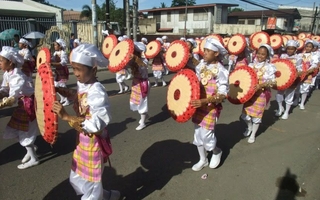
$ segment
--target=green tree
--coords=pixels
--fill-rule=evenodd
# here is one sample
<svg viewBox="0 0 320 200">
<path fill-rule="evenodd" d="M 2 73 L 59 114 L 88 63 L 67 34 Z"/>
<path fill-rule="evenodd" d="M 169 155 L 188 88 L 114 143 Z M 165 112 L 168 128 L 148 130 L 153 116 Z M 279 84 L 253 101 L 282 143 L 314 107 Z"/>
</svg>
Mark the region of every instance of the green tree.
<svg viewBox="0 0 320 200">
<path fill-rule="evenodd" d="M 90 6 L 88 5 L 83 5 L 82 8 L 81 15 L 80 13 L 80 18 L 86 17 L 87 18 L 91 20 L 92 18 L 92 10 Z"/>
<path fill-rule="evenodd" d="M 236 12 L 240 12 L 244 11 L 244 9 L 239 7 L 234 8 L 230 8 L 230 6 L 228 9 L 228 13 Z"/>
<path fill-rule="evenodd" d="M 186 1 L 188 5 L 188 6 L 192 6 L 196 4 L 196 0 L 172 0 L 172 2 L 171 7 L 184 6 L 186 5 Z"/>
<path fill-rule="evenodd" d="M 163 2 L 161 2 L 160 8 L 167 8 L 166 4 Z"/>
</svg>

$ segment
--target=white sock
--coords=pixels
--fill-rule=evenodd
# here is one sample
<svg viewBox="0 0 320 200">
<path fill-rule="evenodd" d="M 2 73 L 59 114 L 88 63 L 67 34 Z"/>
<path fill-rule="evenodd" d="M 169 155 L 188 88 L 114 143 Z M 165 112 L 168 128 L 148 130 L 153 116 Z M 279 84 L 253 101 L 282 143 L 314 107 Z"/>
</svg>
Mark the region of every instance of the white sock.
<svg viewBox="0 0 320 200">
<path fill-rule="evenodd" d="M 146 114 L 141 114 L 141 116 L 140 114 L 141 118 L 139 122 L 139 124 L 145 124 L 146 116 Z"/>
<path fill-rule="evenodd" d="M 122 83 L 117 83 L 119 84 L 120 92 L 124 91 L 123 90 L 123 88 Z"/>
<path fill-rule="evenodd" d="M 260 124 L 256 123 L 253 123 L 252 128 L 252 132 L 250 136 L 251 139 L 255 139 L 255 136 L 258 130 Z"/>
<path fill-rule="evenodd" d="M 248 130 L 251 131 L 252 131 L 252 128 L 253 124 L 251 120 L 247 121 L 245 121 L 247 125 Z"/>
<path fill-rule="evenodd" d="M 287 104 L 286 105 L 285 114 L 289 114 L 290 109 L 291 107 L 291 105 Z"/>
<path fill-rule="evenodd" d="M 206 151 L 204 147 L 205 146 L 197 146 L 198 152 L 200 157 L 200 161 L 205 161 L 206 159 Z"/>
<path fill-rule="evenodd" d="M 31 157 L 30 161 L 37 161 L 38 159 L 35 152 L 34 145 L 32 144 L 33 145 L 26 146 L 27 152 L 30 156 Z"/>
<path fill-rule="evenodd" d="M 303 93 L 302 95 L 301 93 L 301 100 L 300 104 L 303 105 L 304 105 L 308 94 L 307 93 Z"/>
<path fill-rule="evenodd" d="M 158 79 L 156 77 L 155 79 L 155 85 L 159 84 L 158 83 Z"/>
<path fill-rule="evenodd" d="M 163 76 L 161 79 L 163 84 L 165 85 L 166 83 L 164 80 Z"/>
</svg>

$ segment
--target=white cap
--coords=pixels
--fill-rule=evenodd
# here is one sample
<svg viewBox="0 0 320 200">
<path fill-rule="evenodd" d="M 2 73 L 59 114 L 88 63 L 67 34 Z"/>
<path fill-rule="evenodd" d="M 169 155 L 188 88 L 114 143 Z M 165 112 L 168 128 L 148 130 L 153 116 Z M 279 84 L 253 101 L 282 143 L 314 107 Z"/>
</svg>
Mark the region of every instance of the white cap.
<svg viewBox="0 0 320 200">
<path fill-rule="evenodd" d="M 95 45 L 89 44 L 82 44 L 77 47 L 78 48 L 73 49 L 71 56 L 71 60 L 72 64 L 73 62 L 85 65 L 89 67 L 99 66 L 102 67 L 107 67 L 109 63 L 109 62 L 102 54 Z"/>
<path fill-rule="evenodd" d="M 17 49 L 15 49 L 12 47 L 7 46 L 3 46 L 2 49 L 1 53 L 0 51 L 0 56 L 4 57 L 14 63 L 21 66 L 23 63 L 24 65 L 24 58 L 19 54 Z"/>
<path fill-rule="evenodd" d="M 269 60 L 271 60 L 274 55 L 274 51 L 272 47 L 270 45 L 266 44 L 261 44 L 259 47 L 259 48 L 264 47 L 268 50 L 269 56 Z"/>
<path fill-rule="evenodd" d="M 29 45 L 29 43 L 26 39 L 22 38 L 20 38 L 19 43 Z"/>
<path fill-rule="evenodd" d="M 66 44 L 64 40 L 60 38 L 55 41 L 55 42 L 59 44 L 63 49 L 66 48 Z"/>
<path fill-rule="evenodd" d="M 138 42 L 134 42 L 134 46 L 135 50 L 141 52 L 145 52 L 146 50 L 146 45 L 142 44 L 144 43 Z"/>
<path fill-rule="evenodd" d="M 155 39 L 157 40 L 162 44 L 163 44 L 163 40 L 162 39 L 158 37 L 158 38 Z"/>
<path fill-rule="evenodd" d="M 227 54 L 228 52 L 219 41 L 213 38 L 208 38 L 205 43 L 204 48 L 219 52 L 220 56 L 221 54 L 222 56 Z"/>
<path fill-rule="evenodd" d="M 162 36 L 162 40 L 167 40 L 169 38 L 166 36 Z"/>
</svg>

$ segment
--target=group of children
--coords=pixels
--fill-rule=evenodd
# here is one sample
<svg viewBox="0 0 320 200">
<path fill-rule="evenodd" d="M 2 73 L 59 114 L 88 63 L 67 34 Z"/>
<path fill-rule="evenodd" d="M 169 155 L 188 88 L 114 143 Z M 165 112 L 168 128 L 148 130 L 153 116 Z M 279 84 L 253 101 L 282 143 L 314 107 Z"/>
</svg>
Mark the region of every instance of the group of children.
<svg viewBox="0 0 320 200">
<path fill-rule="evenodd" d="M 103 189 L 101 181 L 104 163 L 107 159 L 111 149 L 107 126 L 110 122 L 110 109 L 107 92 L 104 86 L 96 79 L 97 67 L 104 67 L 108 66 L 108 61 L 94 45 L 88 44 L 81 44 L 73 49 L 71 59 L 74 74 L 77 79 L 77 91 L 65 88 L 69 73 L 67 67 L 68 57 L 64 50 L 66 44 L 61 38 L 54 43 L 55 54 L 54 52 L 51 65 L 55 67 L 55 87 L 61 98 L 60 102 L 56 101 L 51 109 L 63 120 L 67 121 L 78 133 L 77 145 L 73 155 L 70 177 L 70 182 L 77 194 L 82 195 L 82 199 L 106 199 L 115 200 L 120 198 L 120 192 L 112 190 L 108 191 Z M 222 151 L 217 145 L 217 139 L 215 135 L 215 126 L 222 110 L 222 103 L 229 91 L 229 85 L 228 81 L 229 71 L 220 63 L 228 52 L 220 42 L 212 38 L 205 39 L 203 59 L 192 52 L 197 45 L 195 39 L 185 39 L 189 47 L 189 61 L 186 67 L 195 71 L 199 80 L 201 93 L 200 100 L 194 100 L 190 103 L 197 109 L 192 119 L 194 126 L 194 137 L 193 142 L 197 147 L 199 155 L 199 160 L 191 169 L 197 172 L 207 165 L 211 168 L 219 167 Z M 34 110 L 34 89 L 31 76 L 26 75 L 21 68 L 28 58 L 28 53 L 21 54 L 12 47 L 2 47 L 0 54 L 0 68 L 5 72 L 0 90 L 0 107 L 11 106 L 17 102 L 18 106 L 15 110 L 5 130 L 4 138 L 18 138 L 21 145 L 25 147 L 27 152 L 18 168 L 25 169 L 39 164 L 34 143 L 36 137 L 39 131 L 37 127 Z M 259 83 L 256 87 L 256 92 L 252 98 L 244 104 L 241 116 L 247 126 L 244 136 L 248 137 L 248 143 L 254 143 L 256 134 L 261 123 L 265 108 L 270 100 L 271 93 L 270 89 L 275 83 L 275 77 L 276 67 L 270 62 L 275 52 L 268 44 L 261 44 L 254 58 L 247 65 L 255 70 L 259 79 Z M 143 37 L 141 42 L 134 42 L 134 55 L 136 59 L 132 59 L 125 70 L 117 75 L 117 81 L 125 91 L 129 91 L 129 86 L 122 84 L 127 78 L 130 69 L 132 78 L 131 94 L 129 102 L 130 109 L 139 113 L 140 117 L 139 124 L 136 130 L 141 130 L 146 127 L 146 120 L 148 116 L 148 97 L 150 89 L 150 84 L 148 78 L 148 62 L 144 55 L 147 40 Z M 297 54 L 297 42 L 289 40 L 285 47 L 286 53 L 279 57 L 290 60 L 296 65 L 299 75 L 302 69 L 302 60 L 306 65 L 309 74 L 318 66 L 319 58 L 314 41 L 305 41 L 305 52 Z M 304 109 L 304 103 L 312 84 L 312 77 L 308 76 L 303 82 L 293 86 L 285 91 L 278 91 L 276 99 L 279 104 L 279 109 L 276 114 L 284 119 L 288 118 L 290 107 L 300 91 L 301 95 L 300 109 Z M 155 78 L 161 80 L 165 83 L 162 76 L 166 73 L 165 61 L 162 54 L 168 46 L 166 37 L 156 39 L 162 43 L 163 49 L 158 58 L 153 60 L 153 69 Z M 63 106 L 67 105 L 73 101 L 76 115 L 71 115 L 67 113 Z M 212 151 L 212 156 L 209 162 L 207 156 L 207 151 Z M 242 62 L 245 56 L 241 55 L 237 61 Z M 162 69 L 155 67 L 162 63 Z M 284 110 L 282 103 L 285 100 L 286 105 Z M 142 62 L 136 62 L 137 58 Z M 121 37 L 119 40 L 128 38 Z"/>
</svg>

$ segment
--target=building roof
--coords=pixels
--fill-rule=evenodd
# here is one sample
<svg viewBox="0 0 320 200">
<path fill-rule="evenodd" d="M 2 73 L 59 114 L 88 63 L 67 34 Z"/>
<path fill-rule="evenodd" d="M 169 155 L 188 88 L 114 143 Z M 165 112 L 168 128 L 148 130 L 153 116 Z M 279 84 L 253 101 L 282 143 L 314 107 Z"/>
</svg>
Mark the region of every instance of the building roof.
<svg viewBox="0 0 320 200">
<path fill-rule="evenodd" d="M 80 21 L 81 20 L 88 20 L 88 18 L 86 17 L 81 18 L 81 16 L 80 18 L 81 13 L 80 11 L 76 11 L 66 10 L 68 11 L 63 11 L 63 19 L 67 21 L 74 20 Z"/>
<path fill-rule="evenodd" d="M 273 17 L 271 16 L 280 17 L 284 17 L 293 16 L 295 20 L 296 19 L 301 19 L 301 16 L 298 10 L 296 9 L 280 9 L 276 10 L 263 10 L 245 11 L 241 11 L 233 12 L 229 13 L 228 17 L 236 17 L 240 19 L 243 18 L 249 19 L 250 18 L 261 18 L 262 14 L 265 17 Z"/>
<path fill-rule="evenodd" d="M 200 4 L 192 6 L 187 6 L 188 9 L 201 8 L 206 8 L 210 7 L 219 6 L 234 7 L 239 6 L 238 4 L 234 4 L 218 3 L 215 3 L 211 4 Z M 177 7 L 173 7 L 161 8 L 147 9 L 143 10 L 139 10 L 139 12 L 156 12 L 161 11 L 178 10 L 184 9 L 187 7 L 185 6 L 179 6 Z"/>
<path fill-rule="evenodd" d="M 0 14 L 2 15 L 19 16 L 38 17 L 52 17 L 56 15 L 54 12 L 52 12 L 36 7 L 26 4 L 22 2 L 16 1 L 6 1 L 0 0 Z"/>
</svg>

